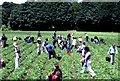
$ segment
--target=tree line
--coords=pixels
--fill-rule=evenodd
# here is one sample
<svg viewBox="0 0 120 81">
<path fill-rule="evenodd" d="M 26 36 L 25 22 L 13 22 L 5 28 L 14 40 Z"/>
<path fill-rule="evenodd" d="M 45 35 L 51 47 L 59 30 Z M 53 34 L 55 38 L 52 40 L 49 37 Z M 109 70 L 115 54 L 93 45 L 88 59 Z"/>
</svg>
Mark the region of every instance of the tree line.
<svg viewBox="0 0 120 81">
<path fill-rule="evenodd" d="M 69 30 L 88 31 L 118 31 L 118 28 L 120 24 L 120 2 L 105 2 L 107 3 L 99 2 L 84 2 L 80 3 L 74 2 L 36 2 L 26 2 L 21 4 L 17 4 L 10 2 L 4 2 L 2 5 L 2 25 L 5 25 L 7 28 L 8 26 L 13 30 L 41 30 L 39 31 L 46 30 Z"/>
</svg>

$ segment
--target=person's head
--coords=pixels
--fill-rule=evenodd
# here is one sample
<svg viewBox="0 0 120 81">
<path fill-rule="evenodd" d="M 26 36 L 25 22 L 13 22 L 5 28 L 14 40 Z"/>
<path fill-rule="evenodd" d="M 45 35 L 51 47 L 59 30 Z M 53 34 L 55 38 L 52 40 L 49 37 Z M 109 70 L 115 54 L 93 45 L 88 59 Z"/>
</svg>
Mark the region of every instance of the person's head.
<svg viewBox="0 0 120 81">
<path fill-rule="evenodd" d="M 55 70 L 59 69 L 59 65 L 58 64 L 54 64 L 54 70 Z"/>
<path fill-rule="evenodd" d="M 52 49 L 52 46 L 48 47 L 51 49 Z"/>
<path fill-rule="evenodd" d="M 48 38 L 44 39 L 47 41 L 48 41 Z"/>
<path fill-rule="evenodd" d="M 85 47 L 84 51 L 85 50 L 87 52 L 91 51 L 90 50 L 89 47 Z"/>
<path fill-rule="evenodd" d="M 112 45 L 114 48 L 116 46 L 114 42 Z"/>
<path fill-rule="evenodd" d="M 82 44 L 85 45 L 85 42 L 83 40 Z"/>
<path fill-rule="evenodd" d="M 54 74 L 57 75 L 59 78 L 60 74 L 60 71 L 58 71 Z"/>
</svg>

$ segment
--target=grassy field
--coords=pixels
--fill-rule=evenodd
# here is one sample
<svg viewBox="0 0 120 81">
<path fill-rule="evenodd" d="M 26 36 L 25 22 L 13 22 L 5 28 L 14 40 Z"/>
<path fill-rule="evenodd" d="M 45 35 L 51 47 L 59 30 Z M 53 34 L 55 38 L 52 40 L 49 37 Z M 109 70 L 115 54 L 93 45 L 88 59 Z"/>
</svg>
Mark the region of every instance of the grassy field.
<svg viewBox="0 0 120 81">
<path fill-rule="evenodd" d="M 63 80 L 68 80 L 72 79 L 76 80 L 83 79 L 92 79 L 90 75 L 89 76 L 88 71 L 82 74 L 80 72 L 82 67 L 80 62 L 81 58 L 80 54 L 76 53 L 76 49 L 73 49 L 72 54 L 73 52 L 73 56 L 70 57 L 70 56 L 66 54 L 66 52 L 65 48 L 62 54 L 62 59 L 59 61 L 53 58 L 50 60 L 48 60 L 48 58 L 47 53 L 44 53 L 39 56 L 37 56 L 37 49 L 36 44 L 30 43 L 29 44 L 24 42 L 24 40 L 18 42 L 21 50 L 21 54 L 20 65 L 19 69 L 15 70 L 14 69 L 14 63 L 15 59 L 13 43 L 12 38 L 13 36 L 17 36 L 22 38 L 23 40 L 27 35 L 31 35 L 35 37 L 35 40 L 37 40 L 37 31 L 33 31 L 27 32 L 15 31 L 17 32 L 5 32 L 6 36 L 8 37 L 8 41 L 7 42 L 9 45 L 10 46 L 6 48 L 2 48 L 2 56 L 6 63 L 7 63 L 6 67 L 1 70 L 0 71 L 2 72 L 2 76 L 1 79 L 19 80 L 34 79 L 46 79 L 47 74 L 53 72 L 53 64 L 57 63 L 59 64 L 63 74 Z M 112 43 L 116 43 L 117 47 L 118 45 L 118 51 L 120 48 L 120 47 L 118 44 L 118 33 L 108 32 L 87 32 L 89 36 L 89 38 L 94 38 L 92 37 L 97 36 L 100 38 L 104 38 L 107 44 L 106 45 L 102 44 L 97 45 L 90 42 L 86 45 L 89 46 L 92 54 L 92 65 L 91 63 L 92 68 L 96 74 L 96 79 L 117 79 L 119 78 L 118 74 L 120 71 L 118 65 L 119 60 L 120 56 L 118 59 L 119 53 L 115 55 L 115 64 L 113 65 L 112 66 L 109 62 L 105 61 L 105 57 L 109 56 L 108 51 L 108 50 Z M 67 31 L 61 31 L 57 32 L 57 35 L 62 34 L 65 38 L 69 32 L 72 33 L 74 33 L 77 38 L 78 36 L 82 35 L 84 40 L 85 36 L 84 35 L 85 32 Z M 55 31 L 43 31 L 41 32 L 42 36 L 42 40 L 43 40 L 48 37 L 50 39 L 48 43 L 52 43 L 52 39 L 53 33 Z M 58 54 L 60 50 L 59 48 L 55 48 L 57 54 Z"/>
</svg>

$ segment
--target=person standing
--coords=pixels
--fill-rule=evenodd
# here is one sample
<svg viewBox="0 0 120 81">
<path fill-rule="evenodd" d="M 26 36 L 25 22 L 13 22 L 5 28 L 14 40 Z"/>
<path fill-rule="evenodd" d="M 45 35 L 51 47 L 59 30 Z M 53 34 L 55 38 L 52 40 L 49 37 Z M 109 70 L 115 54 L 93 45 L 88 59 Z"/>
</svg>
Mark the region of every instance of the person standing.
<svg viewBox="0 0 120 81">
<path fill-rule="evenodd" d="M 108 54 L 110 54 L 111 60 L 109 61 L 113 64 L 111 65 L 114 65 L 114 58 L 115 54 L 117 54 L 118 53 L 117 48 L 115 44 L 111 44 L 113 45 L 109 48 Z"/>
<path fill-rule="evenodd" d="M 41 45 L 41 36 L 38 36 L 37 43 L 37 52 L 39 56 L 41 53 L 41 49 L 40 51 Z"/>
<path fill-rule="evenodd" d="M 7 38 L 3 32 L 2 36 L 1 41 L 2 39 L 2 47 L 4 48 L 8 45 L 6 44 Z"/>
<path fill-rule="evenodd" d="M 85 41 L 88 42 L 89 37 L 87 33 L 85 33 Z"/>
<path fill-rule="evenodd" d="M 81 44 L 82 42 L 82 36 L 79 36 L 78 40 Z"/>
<path fill-rule="evenodd" d="M 15 49 L 15 57 L 16 55 L 15 62 L 15 69 L 17 69 L 20 65 L 20 49 L 18 45 L 18 41 L 15 41 L 13 44 L 13 45 Z"/>
<path fill-rule="evenodd" d="M 54 38 L 56 38 L 56 34 L 57 35 L 55 30 L 54 33 Z"/>
<path fill-rule="evenodd" d="M 82 59 L 81 62 L 84 62 L 84 65 L 83 65 L 81 73 L 85 73 L 83 72 L 87 69 L 85 68 L 88 68 L 90 75 L 94 78 L 96 75 L 92 69 L 91 68 L 91 60 L 90 60 L 92 55 L 91 54 L 89 47 L 85 47 L 85 49 L 84 49 L 86 53 L 85 56 L 86 57 Z"/>
</svg>

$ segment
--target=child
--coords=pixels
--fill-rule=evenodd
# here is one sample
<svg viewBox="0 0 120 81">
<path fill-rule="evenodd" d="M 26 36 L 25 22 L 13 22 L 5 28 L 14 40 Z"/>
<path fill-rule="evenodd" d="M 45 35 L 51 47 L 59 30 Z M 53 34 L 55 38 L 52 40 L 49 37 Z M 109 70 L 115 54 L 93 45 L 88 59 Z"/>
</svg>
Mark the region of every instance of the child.
<svg viewBox="0 0 120 81">
<path fill-rule="evenodd" d="M 71 56 L 73 55 L 71 52 L 71 48 L 70 44 L 68 44 L 67 49 L 67 54 Z"/>
<path fill-rule="evenodd" d="M 113 66 L 114 64 L 114 58 L 115 54 L 117 54 L 118 53 L 117 48 L 115 44 L 111 44 L 113 45 L 109 48 L 108 54 L 110 54 L 111 59 L 110 63 L 111 62 Z"/>
</svg>

